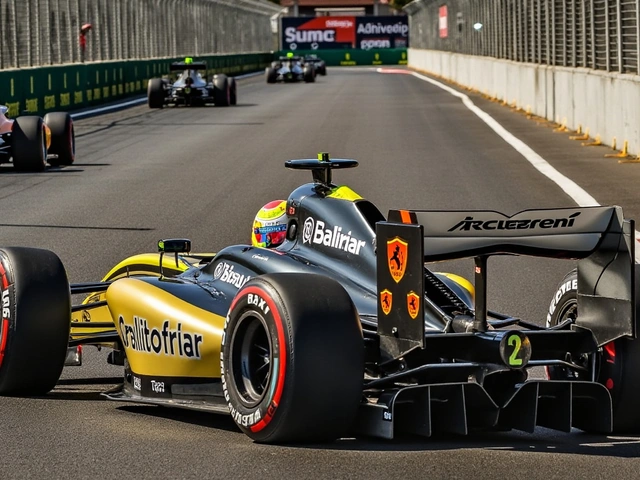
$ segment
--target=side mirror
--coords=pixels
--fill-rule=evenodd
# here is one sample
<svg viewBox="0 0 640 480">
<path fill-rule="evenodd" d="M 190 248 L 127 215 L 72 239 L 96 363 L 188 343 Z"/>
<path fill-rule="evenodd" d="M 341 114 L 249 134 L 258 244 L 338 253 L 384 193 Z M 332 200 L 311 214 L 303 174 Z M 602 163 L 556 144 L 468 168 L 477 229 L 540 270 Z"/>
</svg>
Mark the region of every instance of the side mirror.
<svg viewBox="0 0 640 480">
<path fill-rule="evenodd" d="M 188 239 L 166 239 L 158 241 L 158 251 L 165 253 L 187 253 L 191 251 L 191 241 Z"/>
<path fill-rule="evenodd" d="M 181 253 L 189 253 L 191 250 L 191 241 L 188 239 L 165 239 L 158 241 L 158 251 L 160 252 L 159 265 L 161 279 L 164 275 L 163 270 L 163 258 L 165 253 L 173 253 L 175 256 L 176 267 L 179 267 L 178 256 Z"/>
</svg>

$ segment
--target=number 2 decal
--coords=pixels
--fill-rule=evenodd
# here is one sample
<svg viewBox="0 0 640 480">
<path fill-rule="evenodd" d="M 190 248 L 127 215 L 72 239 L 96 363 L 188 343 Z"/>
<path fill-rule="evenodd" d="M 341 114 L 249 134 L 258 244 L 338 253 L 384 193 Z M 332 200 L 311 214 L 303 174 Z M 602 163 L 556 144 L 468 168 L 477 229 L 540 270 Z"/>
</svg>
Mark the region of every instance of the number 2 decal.
<svg viewBox="0 0 640 480">
<path fill-rule="evenodd" d="M 523 362 L 522 358 L 517 358 L 521 348 L 522 341 L 519 335 L 510 335 L 507 342 L 509 346 L 514 346 L 513 352 L 509 357 L 508 361 L 510 366 L 521 366 Z"/>
</svg>

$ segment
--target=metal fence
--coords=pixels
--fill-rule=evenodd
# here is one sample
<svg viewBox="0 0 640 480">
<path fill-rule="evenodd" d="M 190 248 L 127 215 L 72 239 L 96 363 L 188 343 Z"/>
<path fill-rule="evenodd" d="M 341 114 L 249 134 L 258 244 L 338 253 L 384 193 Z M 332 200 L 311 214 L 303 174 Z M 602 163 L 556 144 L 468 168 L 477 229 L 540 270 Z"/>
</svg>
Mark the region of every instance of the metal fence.
<svg viewBox="0 0 640 480">
<path fill-rule="evenodd" d="M 481 55 L 517 61 L 569 67 L 580 67 L 624 73 L 639 74 L 640 0 L 417 0 L 406 8 L 410 16 L 410 44 L 415 48 L 441 50 L 476 55 Z M 441 9 L 446 6 L 446 20 L 441 20 L 445 11 Z"/>
<path fill-rule="evenodd" d="M 168 57 L 222 53 L 245 53 L 271 50 L 275 47 L 270 18 L 282 9 L 268 0 L 0 0 L 0 69 L 91 61 Z M 81 49 L 80 28 L 88 22 L 93 26 L 86 34 L 86 49 Z"/>
</svg>

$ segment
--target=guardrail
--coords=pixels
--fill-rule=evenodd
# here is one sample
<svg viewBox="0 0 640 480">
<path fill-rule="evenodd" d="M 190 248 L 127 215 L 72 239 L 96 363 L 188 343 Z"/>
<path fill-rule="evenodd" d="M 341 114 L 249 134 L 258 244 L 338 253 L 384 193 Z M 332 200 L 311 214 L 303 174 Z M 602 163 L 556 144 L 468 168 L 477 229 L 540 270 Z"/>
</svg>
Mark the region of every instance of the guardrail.
<svg viewBox="0 0 640 480">
<path fill-rule="evenodd" d="M 303 56 L 309 54 L 315 54 L 325 61 L 327 66 L 365 66 L 388 65 L 407 65 L 407 48 L 398 48 L 396 49 L 373 49 L 369 50 L 353 49 L 301 50 L 294 50 L 293 54 Z M 276 57 L 283 56 L 292 51 L 290 50 L 284 50 L 276 53 Z"/>
<path fill-rule="evenodd" d="M 416 0 L 404 8 L 410 15 L 410 40 L 412 48 L 444 51 L 524 62 L 576 68 L 581 67 L 611 72 L 639 74 L 640 60 L 640 0 L 449 0 L 445 1 L 427 0 Z"/>
<path fill-rule="evenodd" d="M 271 18 L 283 9 L 267 0 L 0 0 L 0 69 L 33 67 L 68 63 L 169 57 L 270 51 L 276 48 L 277 37 L 272 30 Z"/>
<path fill-rule="evenodd" d="M 131 60 L 108 62 L 102 62 L 9 70 L 0 70 L 0 103 L 9 106 L 9 115 L 14 117 L 23 114 L 43 114 L 50 111 L 74 110 L 118 100 L 132 95 L 146 93 L 147 82 L 150 78 L 159 77 L 169 74 L 170 63 L 184 58 L 162 58 L 149 60 Z M 208 69 L 207 74 L 224 73 L 232 75 L 258 71 L 266 67 L 272 59 L 273 53 L 255 53 L 249 54 L 204 56 L 196 59 L 206 61 Z"/>
</svg>

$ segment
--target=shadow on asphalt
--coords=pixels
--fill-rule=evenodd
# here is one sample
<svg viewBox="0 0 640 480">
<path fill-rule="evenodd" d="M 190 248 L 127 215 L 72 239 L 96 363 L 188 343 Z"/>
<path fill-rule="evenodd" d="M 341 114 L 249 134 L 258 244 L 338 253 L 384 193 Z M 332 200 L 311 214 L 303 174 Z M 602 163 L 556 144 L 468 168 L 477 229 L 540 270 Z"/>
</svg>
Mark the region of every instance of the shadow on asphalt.
<svg viewBox="0 0 640 480">
<path fill-rule="evenodd" d="M 159 406 L 137 405 L 129 405 L 119 406 L 117 410 L 122 410 L 134 414 L 177 421 L 183 423 L 207 427 L 232 432 L 241 433 L 240 429 L 236 426 L 230 415 L 201 411 L 194 411 L 182 409 Z"/>
<path fill-rule="evenodd" d="M 313 449 L 329 451 L 362 452 L 414 452 L 468 450 L 505 451 L 556 454 L 569 454 L 625 458 L 636 458 L 640 456 L 640 436 L 614 435 L 599 435 L 589 434 L 576 430 L 570 433 L 561 433 L 538 427 L 533 434 L 518 432 L 497 432 L 475 433 L 468 436 L 436 435 L 428 439 L 414 436 L 402 436 L 392 440 L 386 440 L 366 437 L 344 438 L 333 442 L 320 444 L 316 443 L 281 445 L 281 447 L 293 449 Z M 229 415 L 159 406 L 136 404 L 124 404 L 115 402 L 114 408 L 137 415 L 153 418 L 159 418 L 231 432 L 242 433 Z M 35 397 L 43 400 L 106 401 L 102 393 L 118 387 L 122 381 L 122 377 L 102 377 L 83 379 L 68 379 L 60 380 L 57 387 L 46 396 Z M 84 389 L 82 387 L 93 385 L 98 388 Z M 107 384 L 111 388 L 104 388 Z"/>
<path fill-rule="evenodd" d="M 58 174 L 81 173 L 85 170 L 74 167 L 83 166 L 94 166 L 97 164 L 90 165 L 74 164 L 73 166 L 67 167 L 47 167 L 45 171 L 41 172 L 23 172 L 15 170 L 13 167 L 4 167 L 0 168 L 0 175 L 30 176 L 46 176 L 52 174 Z"/>
<path fill-rule="evenodd" d="M 88 226 L 66 225 L 46 225 L 24 224 L 16 224 L 0 223 L 0 227 L 29 228 L 61 229 L 71 229 L 88 230 L 111 231 L 154 231 L 156 228 L 142 227 L 110 227 Z"/>
<path fill-rule="evenodd" d="M 343 451 L 396 451 L 400 452 L 415 451 L 437 451 L 477 449 L 491 451 L 503 451 L 560 454 L 570 454 L 627 458 L 637 458 L 640 454 L 640 436 L 595 435 L 577 431 L 570 433 L 560 433 L 541 428 L 537 428 L 534 434 L 529 434 L 517 432 L 473 434 L 465 437 L 450 435 L 440 435 L 425 439 L 418 437 L 405 437 L 388 441 L 378 439 L 356 438 L 347 438 L 328 444 L 290 445 L 291 448 L 307 448 Z"/>
</svg>

